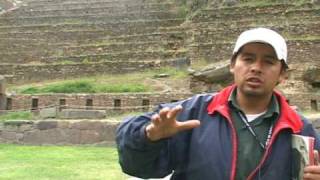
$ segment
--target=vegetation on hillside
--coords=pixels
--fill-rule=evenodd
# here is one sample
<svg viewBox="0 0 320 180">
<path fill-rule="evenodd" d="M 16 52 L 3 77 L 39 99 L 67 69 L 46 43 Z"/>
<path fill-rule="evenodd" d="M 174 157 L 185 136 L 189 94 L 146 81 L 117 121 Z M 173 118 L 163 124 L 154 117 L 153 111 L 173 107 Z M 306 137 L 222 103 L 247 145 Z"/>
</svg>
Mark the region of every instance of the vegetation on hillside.
<svg viewBox="0 0 320 180">
<path fill-rule="evenodd" d="M 200 9 L 210 6 L 222 7 L 227 6 L 233 5 L 238 6 L 264 6 L 274 4 L 279 4 L 288 3 L 292 4 L 299 5 L 306 3 L 310 3 L 313 1 L 309 0 L 240 0 L 234 1 L 226 0 L 220 1 L 222 0 L 169 0 L 176 3 L 185 8 L 186 8 L 186 12 L 191 13 L 192 13 Z"/>
<path fill-rule="evenodd" d="M 178 70 L 174 68 L 161 68 L 161 69 L 149 71 L 118 75 L 108 75 L 89 77 L 84 78 L 63 80 L 52 82 L 44 82 L 35 84 L 9 87 L 9 91 L 14 91 L 15 93 L 28 94 L 55 93 L 122 93 L 131 92 L 129 93 L 138 92 L 153 92 L 159 90 L 154 88 L 154 84 L 147 82 L 147 79 L 154 79 L 157 74 L 164 74 L 168 75 L 172 79 L 176 79 L 183 78 L 187 77 L 187 72 L 184 70 Z"/>
<path fill-rule="evenodd" d="M 21 89 L 20 93 L 25 94 L 29 94 L 50 93 L 108 93 L 129 92 L 144 92 L 148 91 L 148 87 L 147 87 L 142 84 L 134 84 L 130 83 L 122 84 L 101 84 L 98 82 L 93 81 L 95 80 L 84 80 L 78 79 L 80 80 L 75 80 L 55 83 L 53 84 L 49 84 L 44 87 L 28 87 L 24 89 Z"/>
<path fill-rule="evenodd" d="M 32 112 L 28 111 L 19 111 L 15 112 L 10 112 L 3 114 L 0 115 L 0 121 L 11 120 L 30 120 L 34 119 Z"/>
</svg>

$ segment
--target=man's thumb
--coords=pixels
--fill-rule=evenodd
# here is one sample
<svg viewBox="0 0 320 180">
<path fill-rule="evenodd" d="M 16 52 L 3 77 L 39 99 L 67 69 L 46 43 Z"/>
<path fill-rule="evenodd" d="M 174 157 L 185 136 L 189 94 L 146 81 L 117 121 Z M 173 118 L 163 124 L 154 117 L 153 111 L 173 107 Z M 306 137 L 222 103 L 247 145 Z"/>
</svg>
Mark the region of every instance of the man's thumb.
<svg viewBox="0 0 320 180">
<path fill-rule="evenodd" d="M 178 131 L 183 131 L 195 128 L 199 126 L 200 126 L 200 121 L 198 120 L 187 120 L 189 121 L 182 122 L 178 122 Z"/>
</svg>

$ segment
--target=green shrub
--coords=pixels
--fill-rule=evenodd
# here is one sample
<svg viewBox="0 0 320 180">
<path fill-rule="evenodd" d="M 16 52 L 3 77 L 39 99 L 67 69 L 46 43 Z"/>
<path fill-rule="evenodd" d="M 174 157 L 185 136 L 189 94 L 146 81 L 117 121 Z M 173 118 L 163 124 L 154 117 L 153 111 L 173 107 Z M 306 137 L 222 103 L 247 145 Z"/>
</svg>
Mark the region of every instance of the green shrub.
<svg viewBox="0 0 320 180">
<path fill-rule="evenodd" d="M 27 111 L 22 111 L 18 112 L 11 112 L 4 114 L 0 115 L 0 120 L 29 120 L 33 119 L 33 116 L 31 112 Z"/>
</svg>

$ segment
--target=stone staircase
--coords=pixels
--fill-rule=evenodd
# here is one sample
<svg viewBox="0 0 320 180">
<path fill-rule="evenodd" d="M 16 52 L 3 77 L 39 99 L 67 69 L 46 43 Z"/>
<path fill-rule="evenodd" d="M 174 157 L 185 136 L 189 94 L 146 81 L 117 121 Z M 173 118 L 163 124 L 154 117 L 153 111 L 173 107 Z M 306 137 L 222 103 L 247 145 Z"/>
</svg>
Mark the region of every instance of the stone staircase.
<svg viewBox="0 0 320 180">
<path fill-rule="evenodd" d="M 142 0 L 38 0 L 31 1 L 27 0 L 20 7 L 0 15 L 0 66 L 11 67 L 12 72 L 8 77 L 12 77 L 9 82 L 14 83 L 15 80 L 24 79 L 24 81 L 33 81 L 33 79 L 26 80 L 23 76 L 32 77 L 35 72 L 30 72 L 26 69 L 41 69 L 48 66 L 48 75 L 54 71 L 56 65 L 74 65 L 91 64 L 105 66 L 107 72 L 111 65 L 105 62 L 122 62 L 141 63 L 146 62 L 173 61 L 177 59 L 185 58 L 187 53 L 184 47 L 185 32 L 183 27 L 179 25 L 184 22 L 184 18 L 179 12 L 179 8 L 174 3 L 170 2 L 155 0 L 146 1 Z M 65 71 L 61 78 L 74 75 L 74 68 L 69 71 Z M 119 67 L 119 72 L 124 73 L 123 68 Z M 20 66 L 33 66 L 29 68 L 23 68 Z M 21 73 L 21 69 L 27 70 Z M 52 79 L 49 75 L 46 79 Z"/>
</svg>

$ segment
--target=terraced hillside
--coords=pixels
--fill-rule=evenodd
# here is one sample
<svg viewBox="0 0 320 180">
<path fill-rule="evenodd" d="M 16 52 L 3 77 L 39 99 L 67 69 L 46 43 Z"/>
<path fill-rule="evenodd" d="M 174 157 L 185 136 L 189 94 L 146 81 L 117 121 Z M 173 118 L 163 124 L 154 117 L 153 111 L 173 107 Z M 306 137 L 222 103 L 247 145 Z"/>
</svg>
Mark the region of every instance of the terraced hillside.
<svg viewBox="0 0 320 180">
<path fill-rule="evenodd" d="M 4 75 L 9 83 L 21 83 L 51 79 L 63 79 L 69 77 L 80 77 L 98 74 L 104 74 L 125 73 L 168 65 L 188 65 L 190 59 L 192 63 L 199 61 L 214 63 L 229 59 L 237 36 L 244 30 L 260 26 L 267 27 L 277 30 L 288 39 L 289 51 L 289 61 L 291 72 L 287 83 L 279 88 L 288 95 L 289 101 L 307 109 L 320 109 L 320 66 L 319 62 L 320 38 L 320 6 L 318 1 L 312 0 L 287 1 L 275 0 L 265 0 L 261 1 L 249 0 L 244 1 L 240 0 L 222 4 L 215 0 L 209 0 L 201 4 L 202 0 L 147 0 L 24 0 L 19 7 L 1 14 L 0 19 L 0 74 Z M 204 90 L 216 90 L 212 84 L 206 82 L 202 84 L 192 84 L 190 88 L 205 86 Z M 193 5 L 198 3 L 200 4 L 195 11 L 191 6 L 188 15 L 185 8 L 189 4 Z"/>
<path fill-rule="evenodd" d="M 9 82 L 18 82 L 39 81 L 52 78 L 79 77 L 78 76 L 121 72 L 122 73 L 140 69 L 157 67 L 161 62 L 169 62 L 186 56 L 186 51 L 183 46 L 184 36 L 184 29 L 179 26 L 184 20 L 183 14 L 174 3 L 155 0 L 89 0 L 27 0 L 20 7 L 0 15 L 0 73 L 6 76 Z"/>
<path fill-rule="evenodd" d="M 190 29 L 187 36 L 190 37 L 187 44 L 188 54 L 193 62 L 203 60 L 213 63 L 230 60 L 236 37 L 244 30 L 256 27 L 268 27 L 276 30 L 283 34 L 287 40 L 289 51 L 289 63 L 291 70 L 288 82 L 279 88 L 288 95 L 289 101 L 306 109 L 313 109 L 317 110 L 320 102 L 320 70 L 319 55 L 320 47 L 320 5 L 308 1 L 303 3 L 271 3 L 257 6 L 250 4 L 243 5 L 240 3 L 236 5 L 223 7 L 209 6 L 203 9 L 191 18 L 189 25 Z M 195 84 L 191 87 L 197 87 Z"/>
</svg>

